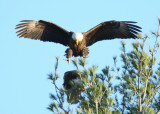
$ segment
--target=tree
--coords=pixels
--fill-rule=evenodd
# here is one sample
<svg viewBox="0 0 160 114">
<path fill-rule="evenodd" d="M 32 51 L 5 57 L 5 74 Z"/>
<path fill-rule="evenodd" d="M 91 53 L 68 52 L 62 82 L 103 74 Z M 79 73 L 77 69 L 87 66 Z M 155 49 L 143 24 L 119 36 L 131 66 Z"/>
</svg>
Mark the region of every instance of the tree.
<svg viewBox="0 0 160 114">
<path fill-rule="evenodd" d="M 73 87 L 69 89 L 65 89 L 65 87 L 58 87 L 56 82 L 59 78 L 57 71 L 58 67 L 58 63 L 59 57 L 56 58 L 55 72 L 49 75 L 49 79 L 53 82 L 55 93 L 50 95 L 50 96 L 53 101 L 54 102 L 49 105 L 48 109 L 55 113 L 66 113 L 66 114 L 75 112 L 80 113 L 85 113 L 89 114 L 91 113 L 102 114 L 106 113 L 107 114 L 123 114 L 127 113 L 132 114 L 153 114 L 157 113 L 160 109 L 160 64 L 160 60 L 158 60 L 160 44 L 158 41 L 160 34 L 159 30 L 160 26 L 160 18 L 159 21 L 159 26 L 157 32 L 152 32 L 153 37 L 155 37 L 155 43 L 148 48 L 146 45 L 147 40 L 150 39 L 148 35 L 143 36 L 139 35 L 140 40 L 136 41 L 137 42 L 132 43 L 132 50 L 128 53 L 126 49 L 126 44 L 123 40 L 121 43 L 122 48 L 121 49 L 121 62 L 122 66 L 118 65 L 117 57 L 113 57 L 114 67 L 107 66 L 98 74 L 98 66 L 93 66 L 86 69 L 86 59 L 73 60 L 72 62 L 78 72 L 82 72 L 79 76 L 81 83 L 77 83 L 72 80 L 68 83 Z M 76 98 L 78 98 L 78 102 L 70 102 L 66 100 L 66 95 L 71 101 L 73 97 L 69 97 L 77 93 L 81 96 Z M 75 108 L 76 106 L 76 110 L 72 109 L 73 103 Z"/>
</svg>

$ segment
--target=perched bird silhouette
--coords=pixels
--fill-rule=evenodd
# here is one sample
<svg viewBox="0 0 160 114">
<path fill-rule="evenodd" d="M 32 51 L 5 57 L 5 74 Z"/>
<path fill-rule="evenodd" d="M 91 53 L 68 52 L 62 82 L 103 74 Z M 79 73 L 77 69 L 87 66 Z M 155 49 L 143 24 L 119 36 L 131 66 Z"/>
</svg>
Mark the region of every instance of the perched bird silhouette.
<svg viewBox="0 0 160 114">
<path fill-rule="evenodd" d="M 63 79 L 64 79 L 63 87 L 68 91 L 66 91 L 67 97 L 67 102 L 73 104 L 74 104 L 78 103 L 81 98 L 81 92 L 82 92 L 84 88 L 83 89 L 82 83 L 83 83 L 80 77 L 80 76 L 84 76 L 83 75 L 80 71 L 74 70 L 70 71 L 65 72 Z"/>
<path fill-rule="evenodd" d="M 86 32 L 82 32 L 78 33 L 70 31 L 68 31 L 54 23 L 48 21 L 38 20 L 40 21 L 28 20 L 22 20 L 20 24 L 16 25 L 16 29 L 20 29 L 17 32 L 19 37 L 21 37 L 33 39 L 37 40 L 46 41 L 52 42 L 59 43 L 65 46 L 66 46 L 70 47 L 66 49 L 65 54 L 67 59 L 65 60 L 69 61 L 69 59 L 73 56 L 80 56 L 84 58 L 86 58 L 89 52 L 88 48 L 86 47 L 90 46 L 99 41 L 105 40 L 109 40 L 117 38 L 125 39 L 132 38 L 134 39 L 137 38 L 137 33 L 140 32 L 141 32 L 141 27 L 140 27 L 134 24 L 137 22 L 129 21 L 118 21 L 112 20 L 114 21 L 109 21 L 103 22 L 92 28 Z"/>
</svg>

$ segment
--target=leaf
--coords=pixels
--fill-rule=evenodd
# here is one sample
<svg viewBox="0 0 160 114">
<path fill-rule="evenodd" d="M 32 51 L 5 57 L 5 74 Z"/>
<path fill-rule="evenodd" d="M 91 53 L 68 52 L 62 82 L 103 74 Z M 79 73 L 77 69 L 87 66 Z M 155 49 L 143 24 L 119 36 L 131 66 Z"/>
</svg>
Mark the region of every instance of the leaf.
<svg viewBox="0 0 160 114">
<path fill-rule="evenodd" d="M 54 100 L 58 99 L 57 98 L 55 95 L 51 94 L 50 93 L 50 98 Z"/>
<path fill-rule="evenodd" d="M 86 59 L 84 57 L 83 59 L 79 59 L 79 65 L 81 65 L 83 67 L 87 66 L 86 65 Z"/>
<path fill-rule="evenodd" d="M 59 57 L 57 55 L 56 59 L 55 70 L 56 72 L 57 70 L 59 61 Z"/>
<path fill-rule="evenodd" d="M 79 69 L 77 61 L 77 59 L 73 59 L 75 60 L 72 60 L 73 65 L 75 66 L 77 70 Z"/>
</svg>

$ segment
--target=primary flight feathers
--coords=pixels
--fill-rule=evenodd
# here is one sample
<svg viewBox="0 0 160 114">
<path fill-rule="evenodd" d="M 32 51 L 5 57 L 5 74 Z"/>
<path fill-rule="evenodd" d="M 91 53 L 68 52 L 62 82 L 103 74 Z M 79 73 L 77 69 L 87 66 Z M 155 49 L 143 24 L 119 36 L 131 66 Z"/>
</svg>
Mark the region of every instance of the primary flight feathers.
<svg viewBox="0 0 160 114">
<path fill-rule="evenodd" d="M 17 25 L 16 24 L 16 29 L 17 29 L 21 28 L 19 29 L 21 30 L 17 31 L 19 37 L 21 37 L 33 39 L 38 39 L 44 41 L 49 41 L 57 43 L 60 43 L 66 46 L 69 41 L 69 32 L 65 30 L 59 26 L 53 23 L 41 20 L 40 21 L 24 20 L 20 22 L 23 22 L 21 23 Z"/>
<path fill-rule="evenodd" d="M 98 41 L 104 40 L 108 40 L 118 38 L 124 39 L 133 38 L 137 38 L 137 33 L 140 32 L 141 32 L 141 27 L 140 27 L 134 24 L 137 22 L 129 21 L 109 21 L 103 22 L 94 27 L 86 32 L 78 33 L 76 33 L 68 31 L 54 23 L 48 21 L 38 20 L 40 21 L 26 20 L 22 20 L 20 24 L 16 25 L 16 29 L 20 29 L 17 32 L 19 37 L 21 37 L 45 41 L 56 42 L 54 43 L 59 43 L 65 46 L 69 46 L 72 52 L 69 56 L 70 59 L 70 56 L 80 56 L 87 57 L 83 53 L 88 46 L 90 46 Z M 79 37 L 80 35 L 78 34 L 82 34 L 80 40 Z M 77 38 L 73 38 L 73 36 L 75 37 Z M 83 35 L 83 39 L 82 37 Z"/>
</svg>

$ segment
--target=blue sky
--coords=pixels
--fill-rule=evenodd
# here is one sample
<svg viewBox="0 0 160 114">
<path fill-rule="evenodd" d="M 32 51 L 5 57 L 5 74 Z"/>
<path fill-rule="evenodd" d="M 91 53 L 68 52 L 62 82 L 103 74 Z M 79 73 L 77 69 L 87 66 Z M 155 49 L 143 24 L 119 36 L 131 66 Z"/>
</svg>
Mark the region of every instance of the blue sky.
<svg viewBox="0 0 160 114">
<path fill-rule="evenodd" d="M 19 23 L 19 21 L 24 20 L 44 20 L 51 21 L 70 31 L 80 32 L 84 32 L 104 21 L 112 20 L 127 21 L 137 21 L 139 26 L 141 26 L 144 33 L 150 33 L 151 30 L 156 30 L 158 24 L 157 17 L 160 16 L 160 0 L 115 0 L 42 0 L 44 1 L 36 0 L 0 0 L 0 12 L 1 16 L 0 27 L 1 31 L 0 46 L 0 103 L 0 114 L 50 114 L 52 113 L 45 108 L 52 102 L 49 97 L 49 93 L 54 93 L 53 87 L 47 76 L 51 72 L 53 72 L 55 61 L 55 55 L 60 57 L 59 73 L 62 79 L 63 77 L 64 72 L 74 69 L 73 65 L 62 60 L 65 59 L 64 54 L 66 47 L 58 44 L 44 42 L 21 38 L 17 38 L 15 31 L 15 25 Z M 94 65 L 98 65 L 100 69 L 107 65 L 112 65 L 112 57 L 116 55 L 119 56 L 120 52 L 120 40 L 114 40 L 99 42 L 94 45 L 90 47 L 90 52 L 89 57 L 87 60 L 89 66 Z M 135 40 L 130 39 L 124 41 L 127 42 L 127 48 L 130 49 L 131 47 L 131 43 Z M 61 80 L 59 84 L 61 85 L 64 82 Z M 149 43 L 152 43 L 152 38 Z"/>
</svg>

